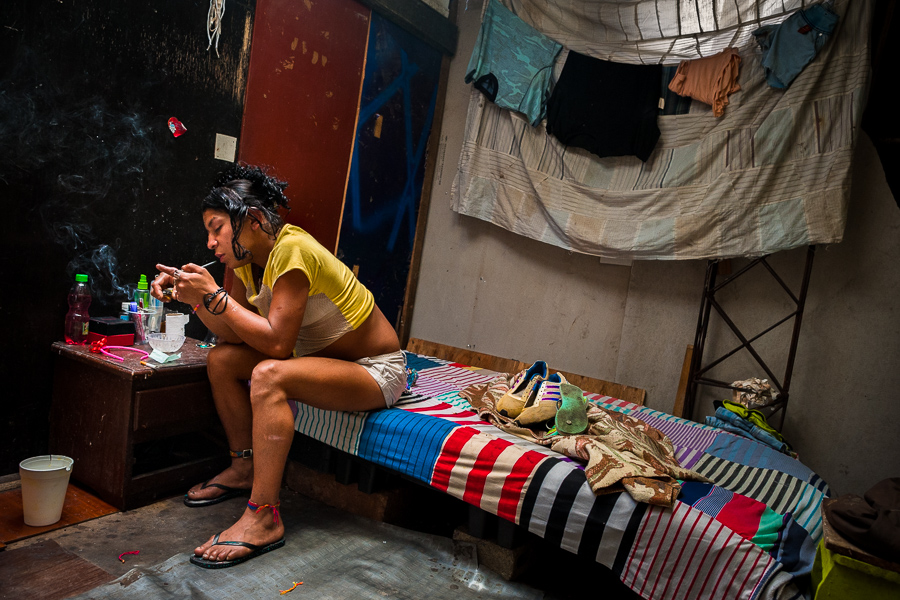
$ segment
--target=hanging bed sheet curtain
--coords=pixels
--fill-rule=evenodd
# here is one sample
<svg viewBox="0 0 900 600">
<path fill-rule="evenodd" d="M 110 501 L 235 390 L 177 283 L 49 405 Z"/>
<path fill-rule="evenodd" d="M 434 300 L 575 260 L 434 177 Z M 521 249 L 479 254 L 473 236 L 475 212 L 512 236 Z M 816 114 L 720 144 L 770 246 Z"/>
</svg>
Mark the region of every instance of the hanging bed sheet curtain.
<svg viewBox="0 0 900 600">
<path fill-rule="evenodd" d="M 661 136 L 646 163 L 633 156 L 599 158 L 588 151 L 563 145 L 540 124 L 532 128 L 523 115 L 497 107 L 479 91 L 472 89 L 460 164 L 452 189 L 453 211 L 488 221 L 516 233 L 577 252 L 617 259 L 701 259 L 764 255 L 804 245 L 841 242 L 844 230 L 850 189 L 851 159 L 866 98 L 870 73 L 869 36 L 872 0 L 834 0 L 833 9 L 840 19 L 829 40 L 786 90 L 770 87 L 761 60 L 764 56 L 752 32 L 765 25 L 776 25 L 810 4 L 794 0 L 753 2 L 745 0 L 639 0 L 635 2 L 584 0 L 506 0 L 502 2 L 527 24 L 563 46 L 554 66 L 554 80 L 559 76 L 569 50 L 612 62 L 668 65 L 670 74 L 681 61 L 709 57 L 731 46 L 740 53 L 739 91 L 730 95 L 723 117 L 715 118 L 710 107 L 694 100 L 685 115 L 661 109 L 658 121 Z M 680 97 L 667 94 L 671 104 Z"/>
</svg>

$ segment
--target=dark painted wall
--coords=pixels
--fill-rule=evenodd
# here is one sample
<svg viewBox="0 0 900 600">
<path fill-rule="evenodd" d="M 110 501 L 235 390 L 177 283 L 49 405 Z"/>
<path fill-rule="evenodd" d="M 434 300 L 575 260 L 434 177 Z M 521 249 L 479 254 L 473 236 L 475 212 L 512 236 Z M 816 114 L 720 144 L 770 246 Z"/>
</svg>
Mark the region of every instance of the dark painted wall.
<svg viewBox="0 0 900 600">
<path fill-rule="evenodd" d="M 0 376 L 5 383 L 0 424 L 0 475 L 16 472 L 20 459 L 54 450 L 47 445 L 53 361 L 49 345 L 62 338 L 67 292 L 76 272 L 88 272 L 93 292 L 92 315 L 113 315 L 141 273 L 153 276 L 155 263 L 205 262 L 209 258 L 198 209 L 200 199 L 227 163 L 213 158 L 216 132 L 239 137 L 254 1 L 228 0 L 217 57 L 207 46 L 206 27 L 209 0 L 5 0 L 0 15 L 0 202 L 4 213 L 0 225 L 0 251 L 5 259 L 6 292 L 0 298 L 2 333 Z M 187 133 L 175 139 L 166 123 L 174 115 L 186 125 Z M 202 338 L 206 331 L 195 318 L 187 334 Z"/>
</svg>

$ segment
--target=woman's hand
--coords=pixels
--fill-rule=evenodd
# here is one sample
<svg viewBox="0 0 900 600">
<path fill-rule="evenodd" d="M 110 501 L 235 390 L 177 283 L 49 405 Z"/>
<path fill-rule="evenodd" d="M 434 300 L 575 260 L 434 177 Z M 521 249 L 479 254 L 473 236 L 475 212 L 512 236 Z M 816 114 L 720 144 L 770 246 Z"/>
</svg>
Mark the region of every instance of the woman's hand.
<svg viewBox="0 0 900 600">
<path fill-rule="evenodd" d="M 151 295 L 163 300 L 163 289 L 166 285 L 170 285 L 174 288 L 172 298 L 189 305 L 194 306 L 202 303 L 205 296 L 216 291 L 218 287 L 210 273 L 205 269 L 193 263 L 189 263 L 179 268 L 158 264 L 156 265 L 161 274 L 153 281 Z"/>
<path fill-rule="evenodd" d="M 166 273 L 165 272 L 160 272 L 152 281 L 150 285 L 150 295 L 163 302 L 168 302 L 173 299 L 171 295 L 164 292 L 167 291 L 171 293 L 174 282 L 174 278 Z M 163 268 L 168 269 L 171 268 L 157 263 L 156 268 L 161 271 Z"/>
</svg>

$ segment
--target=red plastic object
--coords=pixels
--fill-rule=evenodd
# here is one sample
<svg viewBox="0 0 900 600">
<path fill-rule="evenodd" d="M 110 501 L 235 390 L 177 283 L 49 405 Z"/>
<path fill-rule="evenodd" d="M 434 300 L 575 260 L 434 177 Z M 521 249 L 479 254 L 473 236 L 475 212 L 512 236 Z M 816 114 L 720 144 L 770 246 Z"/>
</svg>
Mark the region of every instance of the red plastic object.
<svg viewBox="0 0 900 600">
<path fill-rule="evenodd" d="M 177 118 L 171 117 L 168 121 L 168 126 L 174 137 L 178 137 L 185 133 L 187 129 Z"/>
<path fill-rule="evenodd" d="M 106 344 L 120 346 L 134 346 L 134 333 L 126 334 L 104 335 L 94 332 L 89 332 L 87 338 L 87 343 L 92 344 L 105 338 Z"/>
<path fill-rule="evenodd" d="M 93 353 L 99 353 L 117 360 L 124 362 L 124 358 L 115 354 L 113 354 L 108 350 L 125 350 L 141 353 L 141 360 L 149 356 L 149 353 L 141 349 L 125 346 L 107 345 L 108 340 L 107 337 L 102 337 L 90 344 L 90 351 Z"/>
</svg>

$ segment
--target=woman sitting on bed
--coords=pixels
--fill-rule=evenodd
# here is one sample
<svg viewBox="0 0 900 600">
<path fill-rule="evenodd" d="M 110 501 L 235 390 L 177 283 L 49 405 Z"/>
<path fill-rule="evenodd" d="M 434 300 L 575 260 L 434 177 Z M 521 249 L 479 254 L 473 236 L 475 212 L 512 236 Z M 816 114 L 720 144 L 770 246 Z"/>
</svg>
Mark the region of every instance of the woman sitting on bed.
<svg viewBox="0 0 900 600">
<path fill-rule="evenodd" d="M 282 190 L 287 186 L 258 168 L 238 165 L 226 173 L 202 203 L 202 221 L 208 233 L 208 248 L 236 274 L 230 294 L 220 287 L 206 270 L 192 263 L 178 268 L 157 264 L 160 274 L 152 284 L 152 294 L 161 300 L 163 288 L 174 287 L 173 298 L 188 304 L 221 342 L 208 355 L 208 372 L 214 400 L 231 449 L 232 463 L 223 473 L 188 490 L 184 504 L 193 507 L 207 506 L 250 492 L 248 506 L 237 523 L 195 549 L 191 562 L 206 568 L 228 567 L 284 545 L 284 527 L 278 512 L 282 475 L 295 430 L 289 398 L 323 409 L 343 411 L 366 411 L 392 406 L 406 387 L 405 361 L 396 333 L 376 305 L 372 295 L 338 259 L 301 228 L 283 223 L 278 211 L 289 203 Z"/>
</svg>

